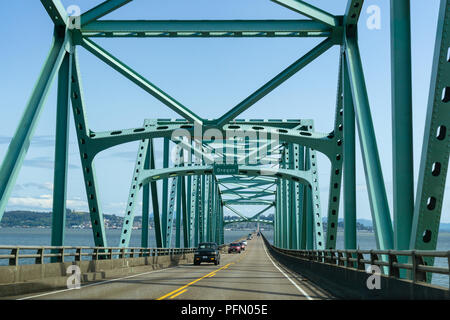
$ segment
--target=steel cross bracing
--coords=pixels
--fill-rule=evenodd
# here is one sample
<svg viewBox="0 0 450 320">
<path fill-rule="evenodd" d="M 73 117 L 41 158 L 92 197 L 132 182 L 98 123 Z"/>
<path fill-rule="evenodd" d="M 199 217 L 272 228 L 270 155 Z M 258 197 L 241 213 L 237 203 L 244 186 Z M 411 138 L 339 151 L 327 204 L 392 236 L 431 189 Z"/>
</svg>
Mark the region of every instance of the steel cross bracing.
<svg viewBox="0 0 450 320">
<path fill-rule="evenodd" d="M 449 155 L 449 114 L 446 105 L 450 99 L 448 55 L 449 39 L 449 0 L 441 0 L 421 162 L 416 195 L 412 191 L 414 181 L 412 163 L 410 5 L 408 0 L 391 0 L 391 21 L 393 162 L 394 200 L 392 223 L 377 145 L 358 42 L 357 24 L 364 4 L 363 0 L 349 0 L 343 16 L 336 16 L 301 0 L 274 0 L 272 1 L 302 15 L 303 19 L 287 20 L 99 20 L 132 0 L 107 0 L 77 17 L 69 17 L 60 0 L 40 0 L 55 25 L 51 48 L 0 168 L 0 220 L 3 215 L 41 113 L 49 88 L 56 76 L 58 83 L 52 233 L 52 245 L 64 245 L 67 179 L 69 112 L 71 104 L 74 119 L 95 245 L 107 247 L 103 213 L 94 164 L 95 155 L 109 148 L 133 141 L 140 141 L 119 246 L 128 246 L 131 234 L 137 194 L 143 189 L 143 221 L 142 246 L 148 246 L 149 209 L 153 210 L 156 243 L 158 247 L 179 246 L 190 247 L 207 240 L 224 243 L 223 225 L 232 221 L 253 221 L 273 223 L 275 245 L 286 249 L 335 249 L 336 243 L 341 187 L 343 191 L 345 249 L 356 249 L 355 137 L 357 128 L 378 249 L 436 249 Z M 235 106 L 216 119 L 204 119 L 93 41 L 100 37 L 115 38 L 136 37 L 140 38 L 285 37 L 299 38 L 311 37 L 324 38 L 321 42 Z M 86 117 L 87 105 L 84 98 L 78 52 L 81 48 L 89 52 L 178 114 L 182 119 L 147 119 L 141 127 L 98 132 L 91 131 Z M 334 127 L 327 133 L 314 131 L 312 120 L 238 119 L 240 115 L 333 46 L 340 46 L 338 80 Z M 331 164 L 327 215 L 323 220 L 318 183 L 317 156 L 321 152 Z M 156 168 L 154 147 L 158 140 L 163 142 L 163 168 Z M 171 168 L 169 158 L 170 145 L 179 146 L 181 163 Z M 262 206 L 250 217 L 236 206 Z M 236 220 L 224 220 L 224 207 L 238 216 Z M 274 212 L 273 222 L 261 218 L 263 212 Z M 323 226 L 324 219 L 327 223 L 326 234 Z M 184 138 L 176 135 L 184 131 Z"/>
</svg>

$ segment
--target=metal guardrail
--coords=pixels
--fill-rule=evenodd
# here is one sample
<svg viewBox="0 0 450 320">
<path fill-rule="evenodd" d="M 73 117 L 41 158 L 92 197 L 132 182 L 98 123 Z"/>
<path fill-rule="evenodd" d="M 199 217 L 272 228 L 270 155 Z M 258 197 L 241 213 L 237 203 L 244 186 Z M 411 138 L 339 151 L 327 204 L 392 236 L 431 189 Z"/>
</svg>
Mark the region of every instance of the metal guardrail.
<svg viewBox="0 0 450 320">
<path fill-rule="evenodd" d="M 357 270 L 362 270 L 366 271 L 366 266 L 377 266 L 382 270 L 387 267 L 387 276 L 400 279 L 400 269 L 406 270 L 411 274 L 411 279 L 414 283 L 427 282 L 427 273 L 434 274 L 441 274 L 449 276 L 450 281 L 450 251 L 405 250 L 294 250 L 278 248 L 270 244 L 263 235 L 264 241 L 276 251 L 283 253 L 287 255 L 300 258 L 311 261 L 345 267 Z M 429 266 L 424 258 L 447 258 L 447 267 Z M 408 261 L 405 263 L 399 263 L 403 260 Z"/>
<path fill-rule="evenodd" d="M 54 262 L 67 262 L 70 260 L 74 261 L 116 259 L 126 258 L 147 257 L 171 255 L 176 255 L 192 253 L 197 249 L 193 248 L 143 248 L 139 247 L 133 248 L 109 247 L 80 247 L 64 246 L 60 247 L 50 246 L 0 246 L 0 252 L 9 250 L 9 254 L 0 253 L 0 261 L 8 259 L 10 267 L 19 265 L 22 259 L 34 259 L 34 264 L 44 264 L 46 259 L 49 258 Z M 84 256 L 88 259 L 83 259 Z"/>
</svg>

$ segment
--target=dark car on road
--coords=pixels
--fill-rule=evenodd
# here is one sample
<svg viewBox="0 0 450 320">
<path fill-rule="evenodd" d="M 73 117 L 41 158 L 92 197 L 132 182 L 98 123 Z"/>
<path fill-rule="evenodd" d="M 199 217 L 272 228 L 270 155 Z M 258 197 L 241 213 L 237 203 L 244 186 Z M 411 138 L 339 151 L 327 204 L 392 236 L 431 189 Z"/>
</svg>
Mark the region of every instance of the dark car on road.
<svg viewBox="0 0 450 320">
<path fill-rule="evenodd" d="M 213 242 L 206 242 L 204 243 L 200 243 L 197 249 L 194 253 L 194 265 L 198 265 L 202 262 L 206 262 L 213 263 L 217 266 L 220 262 L 220 254 L 219 249 L 217 244 Z"/>
<path fill-rule="evenodd" d="M 228 253 L 234 253 L 232 252 L 241 253 L 241 244 L 239 243 L 231 243 L 229 246 Z"/>
</svg>

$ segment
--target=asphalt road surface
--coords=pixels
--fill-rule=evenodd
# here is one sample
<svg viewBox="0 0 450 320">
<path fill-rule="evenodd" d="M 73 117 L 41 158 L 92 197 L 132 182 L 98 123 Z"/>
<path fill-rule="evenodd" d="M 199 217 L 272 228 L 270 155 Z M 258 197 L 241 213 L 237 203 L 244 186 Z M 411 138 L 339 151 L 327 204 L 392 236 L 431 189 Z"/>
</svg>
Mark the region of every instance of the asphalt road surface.
<svg viewBox="0 0 450 320">
<path fill-rule="evenodd" d="M 201 265 L 185 264 L 165 269 L 151 271 L 120 278 L 101 281 L 93 283 L 83 284 L 80 289 L 72 289 L 60 290 L 14 297 L 10 297 L 16 299 L 83 299 L 140 299 L 163 300 L 178 299 L 201 300 L 302 300 L 333 299 L 329 293 L 281 266 L 271 258 L 261 238 L 254 237 L 252 240 L 248 240 L 248 246 L 245 252 L 232 254 L 221 254 L 220 265 L 202 263 Z"/>
</svg>

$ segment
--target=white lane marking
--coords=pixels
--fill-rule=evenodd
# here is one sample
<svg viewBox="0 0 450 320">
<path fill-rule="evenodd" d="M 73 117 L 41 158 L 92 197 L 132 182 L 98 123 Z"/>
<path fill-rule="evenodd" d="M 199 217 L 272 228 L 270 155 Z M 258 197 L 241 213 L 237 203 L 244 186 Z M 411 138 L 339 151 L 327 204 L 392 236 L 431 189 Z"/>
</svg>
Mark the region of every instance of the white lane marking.
<svg viewBox="0 0 450 320">
<path fill-rule="evenodd" d="M 263 242 L 263 247 L 266 254 L 269 259 L 272 263 L 287 279 L 309 300 L 314 300 L 299 286 L 284 272 L 275 264 L 268 254 L 266 248 L 265 249 L 265 245 Z"/>
<path fill-rule="evenodd" d="M 73 289 L 65 289 L 41 294 L 17 299 L 18 300 L 24 300 L 31 299 L 44 296 L 49 295 L 55 294 L 68 291 L 76 290 L 80 290 L 87 287 L 108 283 L 121 280 L 135 277 L 148 274 L 160 272 L 170 269 L 174 269 L 179 267 L 177 266 L 178 267 L 174 267 L 157 270 L 142 273 L 125 277 L 108 280 L 103 281 L 85 285 L 80 287 L 79 289 L 71 288 Z"/>
</svg>

